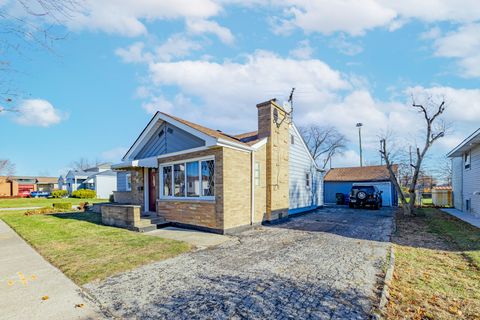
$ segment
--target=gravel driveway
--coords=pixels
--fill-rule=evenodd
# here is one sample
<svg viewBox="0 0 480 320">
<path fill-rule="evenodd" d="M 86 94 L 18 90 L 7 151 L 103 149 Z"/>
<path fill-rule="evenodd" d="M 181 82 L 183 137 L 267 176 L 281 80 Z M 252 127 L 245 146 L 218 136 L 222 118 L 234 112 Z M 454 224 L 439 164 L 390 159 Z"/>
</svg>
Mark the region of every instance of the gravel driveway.
<svg viewBox="0 0 480 320">
<path fill-rule="evenodd" d="M 151 264 L 110 278 L 100 283 L 85 285 L 94 296 L 120 318 L 141 319 L 281 319 L 285 318 L 328 319 L 364 319 L 369 317 L 369 313 L 376 299 L 375 287 L 380 279 L 382 267 L 385 262 L 393 218 L 393 211 L 387 208 L 377 211 L 342 208 L 324 208 L 277 225 L 262 227 L 242 233 L 237 239 L 213 248 L 185 254 L 172 259 Z"/>
</svg>

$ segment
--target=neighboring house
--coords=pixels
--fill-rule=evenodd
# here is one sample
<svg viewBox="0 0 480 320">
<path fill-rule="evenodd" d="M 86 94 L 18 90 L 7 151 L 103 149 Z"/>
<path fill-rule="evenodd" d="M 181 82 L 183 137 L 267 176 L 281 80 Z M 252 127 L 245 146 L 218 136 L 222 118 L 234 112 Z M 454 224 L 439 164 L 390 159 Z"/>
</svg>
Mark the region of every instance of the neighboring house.
<svg viewBox="0 0 480 320">
<path fill-rule="evenodd" d="M 324 192 L 325 203 L 336 204 L 336 194 L 341 193 L 345 195 L 349 194 L 353 185 L 355 184 L 359 185 L 363 184 L 374 185 L 382 192 L 382 206 L 394 206 L 398 205 L 398 196 L 395 187 L 391 181 L 387 167 L 379 165 L 379 166 L 348 167 L 346 168 L 333 168 L 328 171 L 324 179 Z M 397 165 L 394 166 L 394 171 L 397 171 Z"/>
<path fill-rule="evenodd" d="M 70 170 L 65 177 L 61 176 L 58 178 L 58 182 L 62 189 L 66 189 L 70 195 L 74 190 L 85 189 L 95 190 L 98 198 L 108 199 L 117 189 L 117 172 L 111 170 L 111 163 L 104 163 L 106 164 L 101 164 L 94 167 L 83 170 Z"/>
<path fill-rule="evenodd" d="M 3 197 L 28 196 L 32 191 L 41 191 L 50 192 L 58 187 L 57 178 L 53 177 L 22 176 L 12 176 L 8 177 L 0 177 L 0 196 Z"/>
<path fill-rule="evenodd" d="M 446 155 L 452 159 L 452 181 L 454 205 L 455 208 L 464 212 L 480 216 L 480 129 L 478 129 L 450 152 Z"/>
<path fill-rule="evenodd" d="M 116 202 L 140 205 L 143 212 L 154 212 L 160 217 L 174 224 L 193 227 L 220 233 L 230 232 L 246 226 L 283 218 L 289 215 L 314 209 L 323 205 L 322 172 L 316 165 L 297 129 L 286 112 L 273 99 L 257 105 L 258 119 L 258 131 L 237 135 L 230 135 L 217 130 L 213 130 L 161 112 L 157 112 L 123 158 L 121 163 L 111 167 L 120 171 L 117 182 Z"/>
</svg>

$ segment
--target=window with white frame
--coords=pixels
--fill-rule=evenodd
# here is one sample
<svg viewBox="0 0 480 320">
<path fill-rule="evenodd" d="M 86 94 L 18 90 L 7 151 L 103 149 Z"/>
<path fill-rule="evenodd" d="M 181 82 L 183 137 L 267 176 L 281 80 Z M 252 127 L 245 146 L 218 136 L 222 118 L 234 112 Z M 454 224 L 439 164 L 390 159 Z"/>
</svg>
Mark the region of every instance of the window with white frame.
<svg viewBox="0 0 480 320">
<path fill-rule="evenodd" d="M 470 151 L 469 151 L 464 154 L 464 165 L 465 169 L 470 169 L 471 165 L 471 156 Z"/>
<path fill-rule="evenodd" d="M 126 181 L 126 191 L 131 191 L 131 173 L 126 173 L 125 177 Z"/>
<path fill-rule="evenodd" d="M 161 174 L 162 179 L 160 193 L 160 198 L 205 199 L 214 199 L 214 179 L 215 163 L 213 159 L 190 160 L 162 165 Z"/>
<path fill-rule="evenodd" d="M 305 175 L 306 183 L 306 187 L 309 188 L 310 188 L 311 184 L 311 177 L 310 173 L 306 173 Z"/>
</svg>

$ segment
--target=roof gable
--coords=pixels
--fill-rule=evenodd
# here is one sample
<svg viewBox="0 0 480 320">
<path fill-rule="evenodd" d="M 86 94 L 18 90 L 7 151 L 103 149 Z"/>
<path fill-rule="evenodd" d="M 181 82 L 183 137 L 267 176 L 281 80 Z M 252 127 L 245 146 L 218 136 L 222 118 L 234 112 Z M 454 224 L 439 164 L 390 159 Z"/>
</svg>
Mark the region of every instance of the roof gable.
<svg viewBox="0 0 480 320">
<path fill-rule="evenodd" d="M 480 128 L 479 128 L 469 136 L 465 139 L 456 147 L 447 154 L 448 157 L 458 157 L 462 156 L 465 152 L 471 149 L 475 145 L 479 145 L 480 143 Z"/>
</svg>

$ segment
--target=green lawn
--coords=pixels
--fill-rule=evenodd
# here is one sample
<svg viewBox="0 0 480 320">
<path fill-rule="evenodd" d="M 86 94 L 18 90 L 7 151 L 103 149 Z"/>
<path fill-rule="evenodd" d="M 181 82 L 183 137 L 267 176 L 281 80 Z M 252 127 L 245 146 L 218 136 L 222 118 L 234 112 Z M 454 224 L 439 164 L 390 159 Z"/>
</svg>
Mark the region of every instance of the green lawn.
<svg viewBox="0 0 480 320">
<path fill-rule="evenodd" d="M 33 207 L 39 207 L 52 206 L 52 203 L 57 202 L 71 202 L 73 206 L 83 202 L 95 203 L 102 202 L 108 202 L 108 199 L 89 199 L 67 198 L 56 199 L 38 198 L 14 198 L 12 199 L 0 199 L 0 208 L 10 208 Z"/>
<path fill-rule="evenodd" d="M 134 268 L 151 262 L 169 258 L 190 250 L 190 245 L 183 242 L 165 239 L 141 234 L 118 228 L 101 225 L 101 218 L 99 214 L 89 212 L 26 216 L 21 212 L 0 212 L 0 217 L 49 261 L 74 281 L 80 285 L 91 281 L 103 279 L 114 274 Z"/>
<path fill-rule="evenodd" d="M 437 209 L 418 209 L 419 216 L 413 217 L 404 217 L 397 214 L 397 230 L 393 238 L 395 249 L 395 268 L 386 318 L 391 319 L 477 319 L 480 312 L 480 229 L 474 227 Z"/>
</svg>

